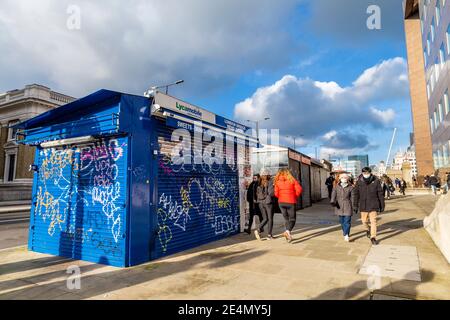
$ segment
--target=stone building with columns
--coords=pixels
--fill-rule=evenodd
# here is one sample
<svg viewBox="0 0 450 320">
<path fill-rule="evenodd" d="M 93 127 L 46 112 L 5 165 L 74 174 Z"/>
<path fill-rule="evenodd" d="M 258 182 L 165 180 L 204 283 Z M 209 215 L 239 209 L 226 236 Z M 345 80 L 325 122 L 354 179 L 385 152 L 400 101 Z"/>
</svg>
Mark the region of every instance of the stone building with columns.
<svg viewBox="0 0 450 320">
<path fill-rule="evenodd" d="M 0 201 L 16 201 L 31 200 L 32 179 L 33 175 L 29 168 L 34 159 L 34 148 L 27 146 L 17 144 L 16 130 L 12 129 L 11 126 L 19 122 L 21 122 L 52 109 L 68 103 L 74 100 L 72 97 L 53 91 L 49 88 L 38 84 L 26 85 L 23 89 L 9 91 L 0 95 L 0 197 Z"/>
</svg>

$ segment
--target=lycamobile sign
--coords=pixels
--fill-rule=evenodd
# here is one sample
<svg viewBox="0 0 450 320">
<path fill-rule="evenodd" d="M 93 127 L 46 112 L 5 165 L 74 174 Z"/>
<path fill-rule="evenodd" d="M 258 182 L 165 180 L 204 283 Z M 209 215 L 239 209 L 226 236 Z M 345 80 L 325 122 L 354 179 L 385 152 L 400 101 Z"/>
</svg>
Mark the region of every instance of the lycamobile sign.
<svg viewBox="0 0 450 320">
<path fill-rule="evenodd" d="M 202 116 L 202 112 L 198 110 L 181 104 L 177 102 L 176 103 L 176 108 L 181 111 L 183 111 L 190 114 L 194 115 L 201 118 Z"/>
</svg>

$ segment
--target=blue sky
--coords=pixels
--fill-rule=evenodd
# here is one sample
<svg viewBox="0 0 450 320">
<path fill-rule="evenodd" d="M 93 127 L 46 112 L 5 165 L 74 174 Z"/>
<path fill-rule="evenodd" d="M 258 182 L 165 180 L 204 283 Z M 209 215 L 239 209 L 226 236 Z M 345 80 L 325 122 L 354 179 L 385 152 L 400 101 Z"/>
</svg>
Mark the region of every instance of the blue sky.
<svg viewBox="0 0 450 320">
<path fill-rule="evenodd" d="M 322 156 L 329 154 L 369 153 L 371 164 L 386 159 L 393 128 L 399 128 L 394 150 L 407 147 L 412 129 L 409 101 L 401 0 L 284 0 L 206 1 L 198 0 L 180 1 L 144 0 L 118 1 L 57 0 L 21 1 L 5 0 L 0 15 L 0 44 L 4 50 L 1 61 L 0 91 L 6 91 L 32 83 L 41 83 L 61 92 L 79 97 L 101 88 L 141 94 L 151 85 L 182 79 L 186 81 L 182 86 L 170 89 L 172 94 L 227 117 L 242 120 L 252 116 L 270 116 L 267 126 L 280 129 L 282 135 L 298 136 L 299 151 L 314 155 L 314 146 L 322 145 Z M 381 8 L 381 30 L 370 30 L 366 27 L 367 7 L 373 3 Z M 80 29 L 67 29 L 68 8 L 74 4 L 80 11 Z"/>
</svg>

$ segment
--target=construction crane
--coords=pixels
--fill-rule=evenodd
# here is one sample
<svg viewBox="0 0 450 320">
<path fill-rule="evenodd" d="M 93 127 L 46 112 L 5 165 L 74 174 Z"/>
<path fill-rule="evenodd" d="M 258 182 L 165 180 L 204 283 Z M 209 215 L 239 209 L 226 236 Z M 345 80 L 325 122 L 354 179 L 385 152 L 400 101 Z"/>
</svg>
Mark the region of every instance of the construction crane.
<svg viewBox="0 0 450 320">
<path fill-rule="evenodd" d="M 386 168 L 388 168 L 389 164 L 389 158 L 390 160 L 392 150 L 396 135 L 397 131 L 397 128 L 394 128 L 394 130 L 390 146 L 386 162 Z"/>
</svg>

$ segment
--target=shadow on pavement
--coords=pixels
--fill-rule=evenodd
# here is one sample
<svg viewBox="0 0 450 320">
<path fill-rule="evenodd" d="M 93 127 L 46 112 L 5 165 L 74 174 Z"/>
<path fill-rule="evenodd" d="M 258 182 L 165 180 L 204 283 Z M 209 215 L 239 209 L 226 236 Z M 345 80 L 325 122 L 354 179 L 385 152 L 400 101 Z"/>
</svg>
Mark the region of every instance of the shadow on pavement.
<svg viewBox="0 0 450 320">
<path fill-rule="evenodd" d="M 312 298 L 312 300 L 349 300 L 353 299 L 368 300 L 373 300 L 373 295 L 381 295 L 387 297 L 385 299 L 406 299 L 417 299 L 418 297 L 416 287 L 423 283 L 430 282 L 434 279 L 434 273 L 428 270 L 421 270 L 422 282 L 418 282 L 405 280 L 398 280 L 387 286 L 374 290 L 371 295 L 371 291 L 369 288 L 369 281 L 358 281 L 347 287 L 344 287 L 332 289 L 325 292 L 316 297 Z M 406 286 L 408 289 L 408 293 L 392 290 L 392 286 L 396 287 L 399 286 Z"/>
<path fill-rule="evenodd" d="M 227 266 L 256 258 L 268 252 L 265 250 L 254 251 L 246 250 L 232 252 L 209 252 L 198 255 L 179 261 L 170 262 L 166 261 L 161 261 L 127 269 L 123 269 L 90 275 L 82 276 L 81 280 L 82 290 L 68 291 L 67 286 L 67 279 L 45 284 L 38 285 L 41 292 L 49 292 L 53 289 L 58 289 L 58 292 L 69 292 L 74 294 L 72 299 L 93 297 L 157 279 L 185 272 L 194 266 L 205 264 L 208 269 L 227 267 Z M 30 288 L 21 288 L 0 295 L 0 300 L 19 299 L 45 299 L 45 297 L 35 296 L 37 297 L 30 296 L 29 292 Z M 27 277 L 20 280 L 32 283 L 49 281 L 66 273 L 64 269 L 59 271 Z M 89 265 L 80 267 L 81 274 L 104 267 L 100 265 Z M 0 287 L 8 287 L 8 281 L 0 282 Z M 16 286 L 15 280 L 10 280 L 11 290 Z"/>
<path fill-rule="evenodd" d="M 413 218 L 409 218 L 407 219 L 399 220 L 388 222 L 381 224 L 378 228 L 378 235 L 377 240 L 381 242 L 414 229 L 419 229 L 423 227 L 423 221 Z M 356 237 L 352 237 L 352 242 L 366 237 L 365 232 L 363 232 L 360 236 Z"/>
<path fill-rule="evenodd" d="M 66 258 L 55 256 L 51 257 L 40 258 L 36 259 L 23 261 L 14 262 L 0 265 L 0 275 L 3 275 L 11 273 L 22 272 L 40 268 L 43 268 L 63 264 L 74 260 Z"/>
</svg>

